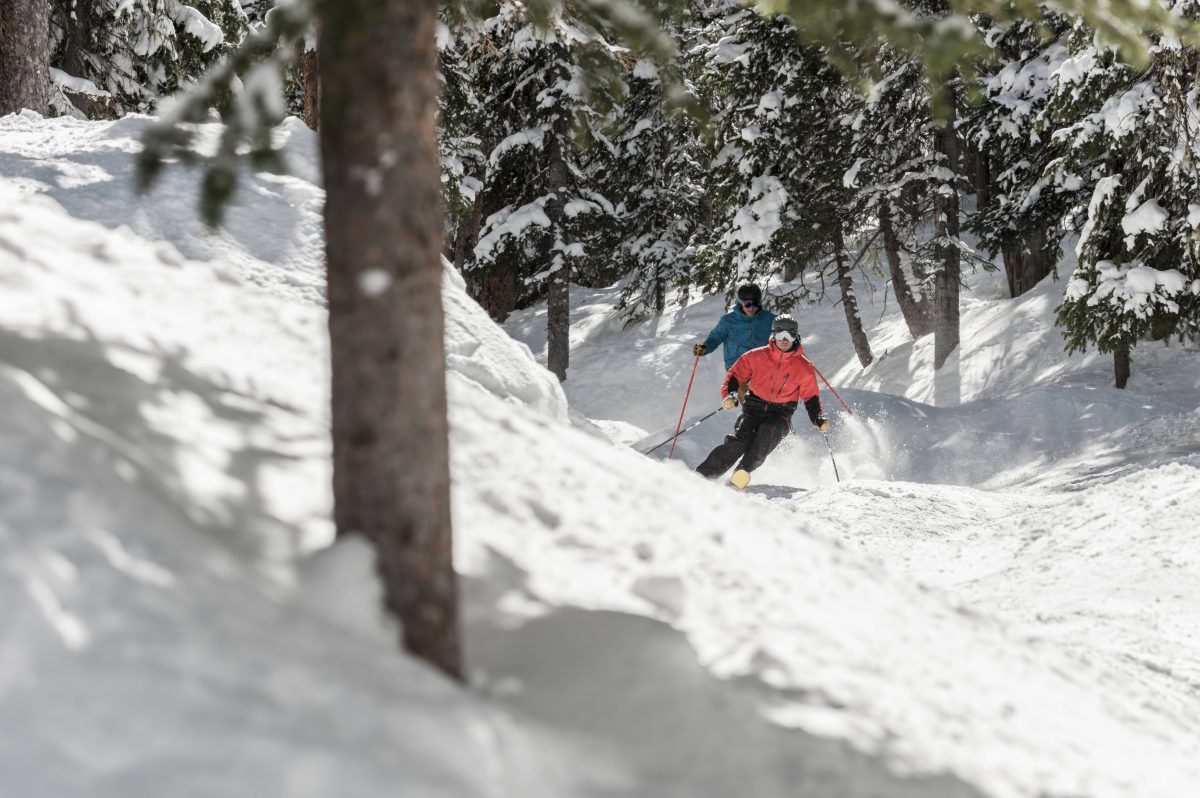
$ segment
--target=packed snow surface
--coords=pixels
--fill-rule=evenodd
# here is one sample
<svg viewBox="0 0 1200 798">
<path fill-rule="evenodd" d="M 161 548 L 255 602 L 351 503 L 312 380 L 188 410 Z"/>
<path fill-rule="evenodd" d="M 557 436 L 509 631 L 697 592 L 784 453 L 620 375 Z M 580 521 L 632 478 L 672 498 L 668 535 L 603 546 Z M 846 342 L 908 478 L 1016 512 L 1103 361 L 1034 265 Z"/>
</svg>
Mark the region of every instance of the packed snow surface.
<svg viewBox="0 0 1200 798">
<path fill-rule="evenodd" d="M 611 314 L 620 288 L 573 289 L 571 369 L 563 386 L 544 370 L 545 306 L 520 311 L 497 328 L 448 267 L 444 286 L 455 530 L 470 686 L 460 688 L 398 652 L 395 629 L 381 617 L 369 550 L 352 540 L 331 547 L 327 372 L 316 139 L 293 119 L 280 131 L 292 175 L 245 175 L 223 231 L 209 234 L 195 218 L 197 175 L 176 168 L 144 201 L 132 192 L 132 159 L 147 118 L 100 124 L 25 115 L 0 118 L 0 382 L 6 411 L 0 424 L 0 794 L 37 796 L 653 796 L 998 796 L 1193 796 L 1200 778 L 1200 553 L 1193 519 L 1200 496 L 1200 356 L 1179 344 L 1138 347 L 1128 391 L 1111 389 L 1111 361 L 1095 354 L 1067 358 L 1052 320 L 1064 286 L 1050 278 L 1020 300 L 1006 300 L 998 275 L 971 275 L 963 299 L 963 346 L 935 376 L 931 340 L 911 341 L 880 281 L 858 286 L 876 362 L 859 368 L 839 308 L 826 303 L 797 307 L 805 350 L 853 411 L 822 390 L 833 455 L 804 419 L 741 494 L 689 472 L 731 426 L 733 413 L 718 413 L 679 440 L 672 463 L 639 454 L 672 435 L 694 364 L 698 366 L 685 421 L 716 408 L 721 358 L 689 355 L 723 310 L 724 297 L 704 298 L 628 327 Z"/>
</svg>

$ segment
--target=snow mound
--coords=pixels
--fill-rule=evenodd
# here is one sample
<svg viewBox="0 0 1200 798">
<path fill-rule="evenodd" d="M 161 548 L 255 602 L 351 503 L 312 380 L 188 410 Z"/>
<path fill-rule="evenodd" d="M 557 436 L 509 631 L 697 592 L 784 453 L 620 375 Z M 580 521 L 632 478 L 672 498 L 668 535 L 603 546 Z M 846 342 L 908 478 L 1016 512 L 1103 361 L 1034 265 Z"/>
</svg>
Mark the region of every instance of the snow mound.
<svg viewBox="0 0 1200 798">
<path fill-rule="evenodd" d="M 35 190 L 27 174 L 89 175 L 92 163 L 125 164 L 142 123 L 116 125 L 4 117 L 0 127 L 0 351 L 0 636 L 5 641 L 0 660 L 0 794 L 53 797 L 381 795 L 393 791 L 443 798 L 570 795 L 573 776 L 553 763 L 569 755 L 566 744 L 510 717 L 399 652 L 397 630 L 381 618 L 369 553 L 351 540 L 307 558 L 330 541 L 326 325 L 321 307 L 290 288 L 296 263 L 284 257 L 257 286 L 241 281 L 227 264 L 255 260 L 233 235 L 209 243 L 211 261 L 190 260 L 170 243 L 176 224 L 137 232 L 76 218 L 56 200 L 54 183 Z M 107 215 L 132 219 L 144 211 L 123 188 L 112 185 L 94 198 Z M 188 174 L 169 173 L 160 192 L 184 197 L 193 181 Z M 261 209 L 268 215 L 276 200 L 260 194 Z"/>
<path fill-rule="evenodd" d="M 549 418 L 564 422 L 568 417 L 567 401 L 558 380 L 551 374 L 538 366 L 529 348 L 506 335 L 476 302 L 467 295 L 465 281 L 446 261 L 443 300 L 445 311 L 445 338 L 447 365 L 452 377 L 466 381 L 501 398 L 518 401 Z"/>
</svg>

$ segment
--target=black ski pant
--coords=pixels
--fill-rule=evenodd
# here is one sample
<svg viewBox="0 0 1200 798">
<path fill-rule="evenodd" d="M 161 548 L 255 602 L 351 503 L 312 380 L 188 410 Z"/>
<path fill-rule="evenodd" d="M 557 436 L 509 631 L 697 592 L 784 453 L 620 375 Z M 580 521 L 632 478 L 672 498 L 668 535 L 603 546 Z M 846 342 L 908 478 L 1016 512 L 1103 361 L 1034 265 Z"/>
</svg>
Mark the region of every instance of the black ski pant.
<svg viewBox="0 0 1200 798">
<path fill-rule="evenodd" d="M 718 478 L 741 458 L 740 468 L 750 472 L 761 466 L 765 459 L 780 443 L 790 430 L 791 414 L 758 410 L 748 403 L 735 423 L 734 434 L 727 436 L 724 442 L 711 451 L 705 460 L 695 470 L 708 479 Z"/>
</svg>

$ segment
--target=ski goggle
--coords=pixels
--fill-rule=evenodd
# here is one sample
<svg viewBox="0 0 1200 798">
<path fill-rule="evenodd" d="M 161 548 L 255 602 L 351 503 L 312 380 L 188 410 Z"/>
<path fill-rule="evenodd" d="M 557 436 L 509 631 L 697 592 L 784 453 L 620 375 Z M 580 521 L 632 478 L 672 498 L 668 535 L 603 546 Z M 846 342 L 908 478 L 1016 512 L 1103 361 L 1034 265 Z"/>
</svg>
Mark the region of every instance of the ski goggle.
<svg viewBox="0 0 1200 798">
<path fill-rule="evenodd" d="M 753 299 L 739 299 L 741 306 L 747 308 L 754 308 L 759 306 L 759 302 Z"/>
<path fill-rule="evenodd" d="M 776 341 L 785 341 L 789 343 L 793 343 L 797 340 L 797 336 L 791 332 L 786 330 L 774 332 L 773 337 Z"/>
</svg>

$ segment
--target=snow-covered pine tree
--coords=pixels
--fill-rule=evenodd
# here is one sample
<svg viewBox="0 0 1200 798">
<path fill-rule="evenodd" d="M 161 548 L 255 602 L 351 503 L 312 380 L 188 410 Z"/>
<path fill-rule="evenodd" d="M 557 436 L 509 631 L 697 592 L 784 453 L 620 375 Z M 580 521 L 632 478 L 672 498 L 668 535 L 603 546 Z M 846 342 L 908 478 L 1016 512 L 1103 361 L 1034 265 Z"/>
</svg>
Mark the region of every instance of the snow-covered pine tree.
<svg viewBox="0 0 1200 798">
<path fill-rule="evenodd" d="M 235 47 L 247 31 L 247 20 L 237 0 L 53 0 L 50 25 L 54 36 L 52 64 L 66 75 L 65 83 L 75 83 L 69 79 L 90 81 L 99 90 L 116 96 L 130 110 L 153 110 L 158 99 L 191 84 Z"/>
<path fill-rule="evenodd" d="M 874 244 L 882 250 L 893 291 L 911 335 L 916 339 L 934 331 L 933 295 L 939 255 L 931 226 L 937 189 L 952 179 L 934 145 L 938 134 L 931 111 L 929 84 L 922 63 L 886 47 L 875 55 L 880 75 L 863 101 L 855 106 L 842 122 L 851 131 L 848 142 L 850 167 L 844 177 L 845 185 L 853 190 L 850 209 L 855 218 L 874 221 Z"/>
<path fill-rule="evenodd" d="M 741 279 L 765 280 L 779 276 L 790 281 L 826 254 L 834 215 L 829 207 L 838 204 L 823 189 L 829 189 L 828 174 L 838 173 L 842 147 L 830 146 L 814 164 L 814 135 L 829 143 L 827 135 L 839 133 L 827 118 L 840 106 L 841 76 L 826 63 L 819 49 L 801 44 L 795 26 L 785 17 L 764 18 L 734 2 L 714 4 L 703 31 L 702 52 L 697 84 L 713 117 L 713 156 L 710 168 L 710 189 L 717 216 L 717 227 L 701 277 L 709 290 L 724 287 Z"/>
<path fill-rule="evenodd" d="M 612 138 L 614 150 L 609 184 L 616 207 L 612 234 L 615 272 L 627 280 L 617 309 L 630 321 L 664 311 L 667 290 L 672 287 L 686 289 L 691 285 L 694 255 L 708 231 L 708 204 L 704 189 L 705 171 L 699 159 L 702 135 L 695 118 L 681 110 L 673 111 L 668 87 L 685 86 L 685 61 L 681 58 L 659 68 L 646 58 L 636 61 L 629 78 L 629 96 L 621 107 L 618 131 Z"/>
<path fill-rule="evenodd" d="M 461 272 L 472 255 L 482 222 L 483 198 L 481 190 L 486 159 L 481 147 L 481 136 L 486 134 L 479 122 L 487 116 L 476 89 L 476 50 L 480 44 L 479 32 L 462 29 L 461 22 L 454 22 L 443 7 L 438 37 L 441 88 L 438 123 L 439 153 L 442 175 L 443 199 L 447 212 L 447 256 Z M 468 279 L 468 285 L 478 302 L 499 318 L 515 305 L 514 290 L 507 291 L 508 298 L 485 294 L 481 270 Z"/>
<path fill-rule="evenodd" d="M 295 57 L 289 77 L 292 99 L 289 104 L 296 114 L 302 118 L 311 130 L 319 130 L 320 106 L 320 68 L 317 42 L 319 38 L 318 26 L 314 24 L 309 32 L 297 43 Z"/>
<path fill-rule="evenodd" d="M 263 23 L 266 14 L 275 4 L 276 0 L 238 0 L 246 16 L 248 21 L 253 27 Z"/>
<path fill-rule="evenodd" d="M 1166 37 L 1153 48 L 1150 67 L 1143 72 L 1124 65 L 1105 52 L 1083 49 L 1076 57 L 1082 79 L 1060 88 L 1061 102 L 1089 92 L 1104 99 L 1099 109 L 1054 132 L 1064 147 L 1064 157 L 1055 167 L 1066 177 L 1082 173 L 1093 187 L 1077 247 L 1078 261 L 1058 314 L 1070 352 L 1092 346 L 1115 354 L 1119 388 L 1123 386 L 1122 372 L 1128 373 L 1128 352 L 1141 341 L 1194 338 L 1200 335 L 1200 229 L 1200 178 L 1196 76 L 1200 70 L 1200 52 Z M 1175 12 L 1193 19 L 1200 11 L 1196 0 L 1175 3 Z"/>
<path fill-rule="evenodd" d="M 713 242 L 704 253 L 705 273 L 711 287 L 734 284 L 742 278 L 763 279 L 778 275 L 785 281 L 801 277 L 803 286 L 790 296 L 776 298 L 775 304 L 783 308 L 800 299 L 820 299 L 824 294 L 826 273 L 837 284 L 856 352 L 864 367 L 874 359 L 859 314 L 852 273 L 859 261 L 847 253 L 847 240 L 856 240 L 862 221 L 852 209 L 853 187 L 844 179 L 851 166 L 850 128 L 843 121 L 862 100 L 821 48 L 803 44 L 795 27 L 786 17 L 765 18 L 732 4 L 719 7 L 705 30 L 707 61 L 699 82 L 713 108 L 718 149 L 714 161 L 711 192 L 720 216 Z M 807 272 L 821 275 L 819 285 L 807 285 L 803 278 Z"/>
<path fill-rule="evenodd" d="M 940 369 L 959 345 L 960 309 L 959 297 L 964 246 L 959 234 L 961 209 L 960 192 L 961 175 L 958 117 L 960 105 L 960 66 L 952 62 L 938 63 L 937 58 L 926 61 L 924 70 L 928 87 L 926 95 L 932 120 L 932 148 L 936 161 L 933 177 L 933 239 L 928 243 L 934 255 L 932 273 L 933 282 L 932 313 L 934 338 L 934 369 Z M 905 0 L 904 5 L 920 19 L 933 26 L 958 24 L 948 0 Z"/>
<path fill-rule="evenodd" d="M 955 79 L 950 72 L 931 76 L 931 104 L 936 104 L 940 94 L 943 117 L 935 123 L 934 148 L 944 180 L 937 185 L 934 195 L 934 238 L 932 242 L 936 256 L 936 269 L 934 273 L 934 369 L 940 369 L 958 346 L 960 337 L 960 290 L 963 246 L 960 236 L 960 156 L 957 125 L 958 92 Z"/>
<path fill-rule="evenodd" d="M 1011 296 L 1017 297 L 1034 286 L 1055 268 L 1064 236 L 1072 230 L 1077 210 L 1090 188 L 1081 175 L 1062 168 L 1064 145 L 1053 133 L 1064 124 L 1069 124 L 1096 106 L 1087 93 L 1076 97 L 1077 67 L 1095 56 L 1092 33 L 1063 15 L 1047 11 L 1039 21 L 1024 20 L 1003 28 L 989 25 L 984 37 L 998 58 L 981 79 L 985 102 L 972 112 L 966 135 L 992 166 L 987 177 L 986 201 L 982 193 L 970 226 L 985 250 L 1002 255 Z M 1075 41 L 1087 54 L 1082 61 L 1071 55 L 1070 42 Z"/>
<path fill-rule="evenodd" d="M 614 150 L 605 130 L 614 118 L 612 99 L 624 96 L 622 50 L 608 43 L 603 32 L 561 10 L 545 26 L 537 25 L 523 5 L 505 1 L 492 16 L 460 34 L 461 46 L 470 48 L 475 90 L 485 111 L 476 121 L 480 148 L 487 155 L 479 190 L 482 216 L 477 239 L 464 269 L 470 280 L 477 283 L 492 275 L 514 284 L 514 296 L 545 292 L 548 303 L 548 368 L 565 380 L 569 359 L 569 285 L 572 273 L 590 258 L 603 259 L 609 255 L 602 249 L 615 208 L 603 190 Z M 512 307 L 491 307 L 488 311 L 501 319 Z"/>
</svg>

